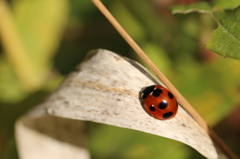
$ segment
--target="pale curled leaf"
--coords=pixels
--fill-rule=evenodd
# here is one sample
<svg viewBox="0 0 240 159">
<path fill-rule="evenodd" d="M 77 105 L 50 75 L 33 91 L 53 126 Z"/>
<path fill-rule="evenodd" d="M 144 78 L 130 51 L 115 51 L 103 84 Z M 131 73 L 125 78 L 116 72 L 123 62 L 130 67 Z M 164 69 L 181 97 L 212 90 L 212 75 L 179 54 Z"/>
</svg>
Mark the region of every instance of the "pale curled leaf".
<svg viewBox="0 0 240 159">
<path fill-rule="evenodd" d="M 219 154 L 214 146 L 212 141 L 202 127 L 200 127 L 180 106 L 177 116 L 170 120 L 163 121 L 157 120 L 151 117 L 142 109 L 138 98 L 138 94 L 142 87 L 158 83 L 148 72 L 137 63 L 133 61 L 124 59 L 118 55 L 106 50 L 99 50 L 89 55 L 85 62 L 84 62 L 68 77 L 57 91 L 53 94 L 42 104 L 28 114 L 33 118 L 37 116 L 52 115 L 60 117 L 97 122 L 141 131 L 169 138 L 180 141 L 194 148 L 206 157 L 212 159 L 219 158 Z M 23 144 L 20 134 L 17 137 L 18 142 Z"/>
<path fill-rule="evenodd" d="M 26 116 L 19 120 L 16 124 L 16 133 L 15 133 L 17 141 L 18 152 L 20 159 L 68 159 L 66 158 L 73 159 L 77 158 L 82 159 L 89 159 L 90 155 L 88 151 L 82 146 L 84 137 L 83 133 L 84 131 L 83 122 L 49 116 L 44 116 L 46 117 L 40 119 L 35 116 L 35 118 L 30 118 Z"/>
</svg>

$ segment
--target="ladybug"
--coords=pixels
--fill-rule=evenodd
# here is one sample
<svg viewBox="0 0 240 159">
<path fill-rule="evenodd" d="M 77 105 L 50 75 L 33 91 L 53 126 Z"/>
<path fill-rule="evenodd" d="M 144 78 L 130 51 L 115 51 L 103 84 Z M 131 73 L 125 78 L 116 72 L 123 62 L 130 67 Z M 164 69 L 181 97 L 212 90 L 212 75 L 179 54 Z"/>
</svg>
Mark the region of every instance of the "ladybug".
<svg viewBox="0 0 240 159">
<path fill-rule="evenodd" d="M 178 109 L 178 104 L 176 99 L 172 93 L 167 89 L 164 87 L 160 85 L 150 85 L 152 86 L 145 87 L 140 91 L 139 96 L 141 103 L 144 109 L 148 114 L 157 119 L 161 120 L 165 120 L 173 118 L 176 114 Z"/>
</svg>

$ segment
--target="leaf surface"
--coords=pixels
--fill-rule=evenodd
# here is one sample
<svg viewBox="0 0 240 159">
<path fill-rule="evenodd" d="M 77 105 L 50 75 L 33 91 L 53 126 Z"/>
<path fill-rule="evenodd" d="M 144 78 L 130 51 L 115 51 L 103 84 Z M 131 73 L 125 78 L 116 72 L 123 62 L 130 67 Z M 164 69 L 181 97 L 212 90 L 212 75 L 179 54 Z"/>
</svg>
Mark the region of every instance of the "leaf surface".
<svg viewBox="0 0 240 159">
<path fill-rule="evenodd" d="M 209 40 L 206 44 L 206 48 L 224 57 L 227 57 L 236 59 L 240 59 L 240 7 L 238 7 L 232 10 L 224 10 L 222 9 L 227 9 L 235 7 L 239 5 L 240 5 L 240 2 L 234 1 L 234 3 L 219 1 L 213 1 L 213 5 L 212 6 L 206 2 L 196 3 L 190 5 L 184 6 L 180 5 L 176 6 L 173 6 L 170 8 L 174 14 L 179 13 L 184 14 L 193 12 L 206 13 L 213 17 L 213 19 L 217 22 L 218 26 L 212 33 Z"/>
<path fill-rule="evenodd" d="M 38 125 L 35 123 L 38 116 L 43 118 L 49 115 L 71 119 L 83 120 L 106 124 L 140 131 L 176 140 L 184 143 L 194 148 L 203 155 L 208 158 L 219 158 L 219 153 L 205 130 L 180 106 L 177 114 L 173 119 L 164 121 L 158 120 L 151 117 L 143 110 L 139 100 L 139 92 L 143 87 L 155 84 L 163 84 L 156 80 L 148 71 L 135 61 L 123 58 L 118 55 L 106 50 L 99 50 L 90 54 L 89 54 L 85 61 L 65 80 L 57 91 L 53 94 L 43 103 L 17 123 L 17 130 L 19 126 L 24 130 L 24 121 L 30 122 L 33 125 Z M 23 136 L 18 134 L 17 138 L 21 145 L 24 145 Z M 29 150 L 23 148 L 22 153 L 25 151 L 29 152 Z M 70 135 L 70 138 L 77 138 L 73 135 Z M 36 146 L 35 141 L 31 142 Z M 57 131 L 57 127 L 55 129 L 51 131 Z M 50 121 L 48 124 L 45 122 L 46 128 Z M 66 129 L 65 133 L 67 134 L 68 130 Z"/>
</svg>

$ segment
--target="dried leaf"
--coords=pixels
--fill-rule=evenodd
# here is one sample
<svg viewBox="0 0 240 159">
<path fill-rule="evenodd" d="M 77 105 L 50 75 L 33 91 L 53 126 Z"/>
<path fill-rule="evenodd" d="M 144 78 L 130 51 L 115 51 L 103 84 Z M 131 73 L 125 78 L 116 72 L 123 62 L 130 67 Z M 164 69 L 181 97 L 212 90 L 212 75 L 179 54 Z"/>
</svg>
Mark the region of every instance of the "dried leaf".
<svg viewBox="0 0 240 159">
<path fill-rule="evenodd" d="M 97 50 L 97 51 L 90 53 L 86 59 L 63 83 L 56 92 L 51 95 L 45 102 L 33 110 L 27 115 L 18 121 L 16 125 L 17 133 L 17 140 L 20 147 L 18 147 L 22 158 L 26 157 L 22 154 L 29 154 L 29 150 L 22 148 L 27 143 L 38 150 L 39 150 L 40 155 L 43 148 L 39 146 L 35 140 L 39 140 L 38 138 L 32 139 L 26 143 L 24 136 L 24 128 L 30 137 L 29 132 L 39 134 L 30 129 L 45 130 L 52 128 L 46 125 L 51 124 L 51 120 L 42 124 L 40 119 L 50 115 L 59 117 L 68 118 L 69 122 L 73 119 L 91 121 L 101 123 L 137 130 L 180 141 L 192 147 L 206 157 L 211 159 L 222 158 L 220 155 L 206 131 L 184 110 L 180 105 L 178 113 L 174 119 L 163 121 L 157 120 L 149 116 L 142 108 L 138 96 L 138 94 L 142 87 L 154 84 L 163 84 L 155 79 L 148 73 L 146 69 L 136 62 L 131 60 L 122 58 L 118 55 L 106 50 Z M 61 133 L 66 133 L 73 140 L 79 138 L 77 134 L 69 132 L 69 129 L 63 129 Z M 46 128 L 39 129 L 39 125 L 44 125 Z M 59 131 L 56 126 L 51 131 Z M 62 140 L 60 137 L 56 140 Z M 46 137 L 44 137 L 44 141 L 46 141 Z M 52 137 L 56 135 L 51 135 Z M 61 151 L 59 147 L 59 152 Z"/>
</svg>

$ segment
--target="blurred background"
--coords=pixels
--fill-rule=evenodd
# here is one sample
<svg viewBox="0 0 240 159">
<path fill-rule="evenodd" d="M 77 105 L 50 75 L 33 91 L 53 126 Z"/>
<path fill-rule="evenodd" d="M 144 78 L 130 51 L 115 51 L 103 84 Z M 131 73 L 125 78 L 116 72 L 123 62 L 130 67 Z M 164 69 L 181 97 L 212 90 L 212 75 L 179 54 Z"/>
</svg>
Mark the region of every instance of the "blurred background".
<svg viewBox="0 0 240 159">
<path fill-rule="evenodd" d="M 105 18 L 89 0 L 0 0 L 0 158 L 9 159 L 18 159 L 16 144 L 14 136 L 14 122 L 22 115 L 39 103 L 56 89 L 61 82 L 83 59 L 88 52 L 93 49 L 103 48 L 142 62 L 128 45 Z M 218 26 L 209 15 L 196 13 L 172 15 L 168 7 L 175 4 L 188 5 L 199 0 L 103 0 L 102 1 L 133 38 L 174 85 L 194 107 L 235 153 L 239 155 L 240 137 L 240 97 L 240 65 L 239 61 L 221 57 L 205 49 L 205 44 L 209 38 L 212 31 Z M 167 158 L 175 159 L 205 158 L 193 149 L 179 142 L 136 131 L 88 122 L 88 129 L 89 137 L 85 145 L 90 150 L 93 159 L 144 159 Z"/>
</svg>

